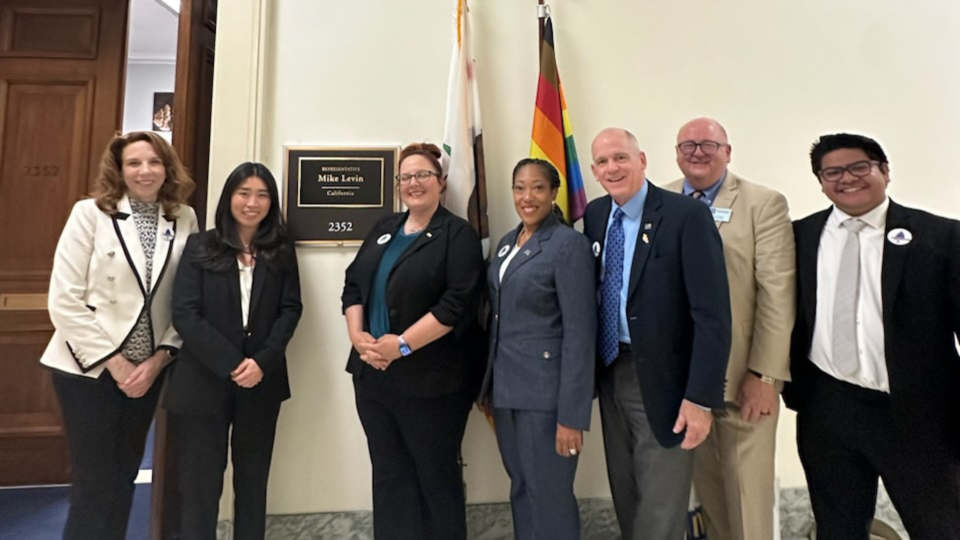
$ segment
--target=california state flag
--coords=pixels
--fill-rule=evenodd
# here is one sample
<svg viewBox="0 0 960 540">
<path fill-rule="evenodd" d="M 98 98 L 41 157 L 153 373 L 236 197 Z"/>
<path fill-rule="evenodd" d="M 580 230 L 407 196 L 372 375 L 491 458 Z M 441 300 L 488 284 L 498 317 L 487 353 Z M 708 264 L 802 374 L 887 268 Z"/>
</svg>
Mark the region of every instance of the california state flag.
<svg viewBox="0 0 960 540">
<path fill-rule="evenodd" d="M 444 204 L 449 211 L 471 222 L 483 241 L 484 257 L 489 253 L 489 231 L 487 215 L 487 202 L 479 101 L 477 97 L 476 67 L 471 50 L 469 27 L 469 11 L 466 0 L 456 0 L 455 22 L 446 107 L 445 128 L 443 142 L 443 166 L 447 176 L 447 187 Z"/>
</svg>

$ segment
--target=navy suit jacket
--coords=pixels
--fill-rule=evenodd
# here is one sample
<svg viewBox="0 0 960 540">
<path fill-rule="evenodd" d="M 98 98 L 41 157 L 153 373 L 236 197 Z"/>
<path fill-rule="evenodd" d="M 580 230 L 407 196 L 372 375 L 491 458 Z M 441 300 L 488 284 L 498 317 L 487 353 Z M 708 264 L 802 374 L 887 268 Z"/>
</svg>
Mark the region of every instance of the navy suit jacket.
<svg viewBox="0 0 960 540">
<path fill-rule="evenodd" d="M 724 383 L 731 342 L 731 318 L 728 285 L 720 235 L 707 205 L 690 197 L 666 191 L 650 184 L 645 204 L 630 276 L 626 310 L 632 353 L 647 415 L 657 441 L 664 447 L 676 447 L 683 439 L 684 433 L 676 434 L 672 431 L 683 399 L 714 409 L 723 408 Z M 593 244 L 595 253 L 602 253 L 612 202 L 610 195 L 591 201 L 587 207 L 584 220 L 584 233 Z M 601 255 L 596 255 L 598 287 L 602 261 Z M 598 369 L 604 369 L 602 362 L 598 360 Z"/>
<path fill-rule="evenodd" d="M 494 407 L 540 411 L 557 411 L 557 422 L 569 428 L 584 430 L 589 429 L 594 388 L 597 303 L 595 292 L 594 264 L 589 243 L 582 234 L 563 224 L 552 213 L 514 257 L 500 281 L 501 266 L 515 244 L 521 227 L 504 236 L 489 266 L 487 280 L 491 306 L 490 335 L 490 351 L 480 400 L 492 396 Z"/>
<path fill-rule="evenodd" d="M 897 429 L 906 436 L 941 447 L 945 445 L 960 452 L 960 361 L 954 339 L 960 334 L 960 222 L 902 206 L 891 201 L 887 213 L 886 234 L 895 229 L 904 229 L 912 233 L 912 242 L 899 246 L 885 239 L 881 272 L 881 289 L 886 363 L 889 379 L 891 405 Z M 816 318 L 818 256 L 821 234 L 832 209 L 828 209 L 794 222 L 797 254 L 797 314 L 791 346 L 791 382 L 786 385 L 783 395 L 786 405 L 802 414 L 815 389 L 815 379 L 822 374 L 809 358 Z"/>
</svg>

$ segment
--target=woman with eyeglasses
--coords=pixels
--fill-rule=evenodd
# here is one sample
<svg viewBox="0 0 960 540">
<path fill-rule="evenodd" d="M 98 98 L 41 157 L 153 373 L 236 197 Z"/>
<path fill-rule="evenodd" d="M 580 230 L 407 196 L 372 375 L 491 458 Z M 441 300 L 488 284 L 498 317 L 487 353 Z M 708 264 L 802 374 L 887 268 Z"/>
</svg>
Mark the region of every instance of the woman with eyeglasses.
<svg viewBox="0 0 960 540">
<path fill-rule="evenodd" d="M 358 413 L 366 434 L 373 471 L 373 511 L 374 535 L 377 540 L 466 540 L 465 506 L 459 451 L 468 415 L 477 389 L 478 343 L 483 348 L 475 315 L 482 293 L 483 257 L 479 236 L 466 221 L 450 213 L 440 203 L 447 184 L 440 165 L 441 150 L 431 144 L 412 144 L 401 150 L 396 187 L 407 212 L 386 216 L 374 225 L 346 273 L 342 305 L 352 346 L 346 369 L 353 377 Z"/>
<path fill-rule="evenodd" d="M 163 370 L 182 343 L 171 321 L 171 297 L 175 275 L 188 236 L 198 228 L 195 213 L 186 203 L 195 186 L 170 144 L 153 132 L 136 132 L 112 139 L 104 153 L 93 196 L 75 203 L 56 248 L 49 290 L 49 315 L 56 330 L 40 361 L 52 370 L 53 386 L 61 406 L 70 456 L 72 485 L 70 507 L 63 535 L 64 540 L 123 540 L 126 534 L 136 479 L 164 377 Z"/>
<path fill-rule="evenodd" d="M 503 237 L 489 265 L 487 280 L 491 307 L 489 359 L 479 401 L 481 408 L 492 413 L 502 460 L 511 480 L 510 498 L 516 540 L 580 540 L 579 510 L 573 487 L 579 455 L 583 448 L 583 432 L 590 427 L 594 386 L 597 303 L 595 289 L 595 261 L 587 237 L 566 225 L 554 202 L 562 183 L 558 171 L 547 161 L 527 157 L 514 167 L 512 185 L 514 204 L 521 223 Z"/>
<path fill-rule="evenodd" d="M 174 287 L 173 302 L 174 324 L 184 340 L 179 360 L 172 372 L 163 405 L 171 414 L 178 438 L 183 540 L 214 540 L 229 443 L 233 466 L 234 506 L 234 540 L 264 540 L 267 484 L 281 403 L 290 397 L 285 349 L 298 324 L 302 309 L 297 259 L 293 243 L 286 231 L 280 208 L 278 190 L 272 173 L 263 164 L 247 162 L 236 167 L 226 181 L 215 213 L 215 228 L 189 237 Z"/>
</svg>

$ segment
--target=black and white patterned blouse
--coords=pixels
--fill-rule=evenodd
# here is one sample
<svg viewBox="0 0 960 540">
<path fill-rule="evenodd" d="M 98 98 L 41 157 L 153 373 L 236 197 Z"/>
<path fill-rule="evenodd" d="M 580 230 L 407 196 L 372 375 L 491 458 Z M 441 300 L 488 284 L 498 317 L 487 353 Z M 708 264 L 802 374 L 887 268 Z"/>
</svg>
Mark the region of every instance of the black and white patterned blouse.
<svg viewBox="0 0 960 540">
<path fill-rule="evenodd" d="M 148 292 L 151 287 L 152 279 L 153 257 L 156 245 L 156 233 L 158 224 L 159 204 L 155 203 L 144 203 L 130 199 L 132 213 L 146 261 L 146 274 L 144 278 L 144 284 Z M 149 298 L 147 298 L 134 329 L 122 347 L 122 355 L 135 364 L 141 363 L 154 353 L 152 329 L 149 310 Z"/>
</svg>

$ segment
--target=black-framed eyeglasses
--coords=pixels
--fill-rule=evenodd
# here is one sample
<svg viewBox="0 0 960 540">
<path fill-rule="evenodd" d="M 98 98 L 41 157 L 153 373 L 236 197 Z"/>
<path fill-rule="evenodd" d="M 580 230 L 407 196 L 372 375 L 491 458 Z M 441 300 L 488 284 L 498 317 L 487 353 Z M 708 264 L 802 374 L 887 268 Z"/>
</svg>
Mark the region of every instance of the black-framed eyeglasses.
<svg viewBox="0 0 960 540">
<path fill-rule="evenodd" d="M 691 155 L 695 153 L 697 148 L 699 147 L 704 155 L 715 155 L 719 149 L 728 145 L 715 141 L 708 141 L 710 140 L 698 142 L 694 141 L 685 141 L 680 143 L 675 147 L 684 155 Z"/>
<path fill-rule="evenodd" d="M 843 167 L 831 167 L 823 169 L 817 175 L 823 182 L 833 183 L 839 181 L 843 176 L 846 171 L 855 177 L 860 178 L 868 176 L 871 173 L 874 166 L 879 166 L 881 162 L 873 160 L 863 160 L 855 162 Z"/>
<path fill-rule="evenodd" d="M 415 178 L 418 182 L 422 183 L 428 180 L 433 176 L 439 176 L 437 172 L 426 170 L 421 170 L 414 173 L 409 173 L 399 174 L 394 177 L 399 183 L 408 183 L 411 179 Z"/>
</svg>

